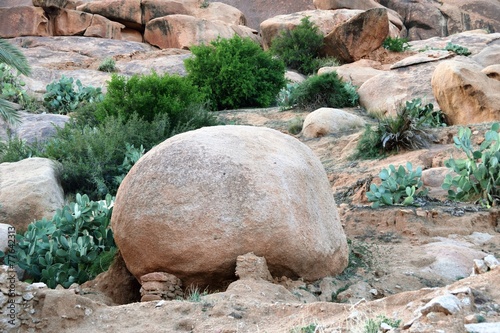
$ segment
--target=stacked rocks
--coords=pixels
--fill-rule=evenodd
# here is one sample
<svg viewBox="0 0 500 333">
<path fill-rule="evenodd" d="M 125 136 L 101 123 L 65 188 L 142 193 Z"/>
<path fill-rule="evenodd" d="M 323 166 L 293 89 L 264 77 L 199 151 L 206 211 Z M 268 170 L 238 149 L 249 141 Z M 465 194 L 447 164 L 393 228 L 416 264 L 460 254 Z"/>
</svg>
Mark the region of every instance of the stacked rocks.
<svg viewBox="0 0 500 333">
<path fill-rule="evenodd" d="M 140 290 L 141 294 L 141 302 L 160 300 L 174 300 L 183 297 L 182 284 L 181 280 L 174 275 L 163 272 L 154 272 L 141 276 L 140 281 L 142 286 Z"/>
</svg>

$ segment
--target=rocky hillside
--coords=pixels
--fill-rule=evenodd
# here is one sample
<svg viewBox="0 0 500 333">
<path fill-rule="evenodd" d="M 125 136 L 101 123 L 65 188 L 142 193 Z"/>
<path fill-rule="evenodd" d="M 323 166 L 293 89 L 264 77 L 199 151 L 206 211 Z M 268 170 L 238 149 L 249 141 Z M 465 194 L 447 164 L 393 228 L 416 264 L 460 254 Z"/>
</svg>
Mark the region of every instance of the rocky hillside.
<svg viewBox="0 0 500 333">
<path fill-rule="evenodd" d="M 454 143 L 461 127 L 470 127 L 475 147 L 485 141 L 484 133 L 500 120 L 500 21 L 498 4 L 490 1 L 331 1 L 257 2 L 226 1 L 225 5 L 192 1 L 143 1 L 45 2 L 0 1 L 0 34 L 22 50 L 32 67 L 32 75 L 22 78 L 29 93 L 41 99 L 49 84 L 64 76 L 80 80 L 83 85 L 106 88 L 112 74 L 97 70 L 106 57 L 116 61 L 116 73 L 127 76 L 152 72 L 186 75 L 184 60 L 192 56 L 189 46 L 211 40 L 218 34 L 249 36 L 266 48 L 280 31 L 296 26 L 307 15 L 325 35 L 325 53 L 343 58 L 343 65 L 322 67 L 317 74 L 334 72 L 357 88 L 359 106 L 339 109 L 265 108 L 216 111 L 217 119 L 227 126 L 210 127 L 177 135 L 152 149 L 125 178 L 117 196 L 111 223 L 120 252 L 108 271 L 83 284 L 49 289 L 46 284 L 21 282 L 12 267 L 0 266 L 0 331 L 5 332 L 221 332 L 447 332 L 500 332 L 500 212 L 498 207 L 450 201 L 441 186 L 449 171 L 444 161 L 462 154 Z M 49 218 L 64 205 L 65 199 L 56 166 L 48 159 L 28 158 L 18 162 L 0 164 L 0 247 L 6 249 L 12 241 L 14 226 L 21 230 L 35 219 Z M 430 146 L 370 160 L 352 158 L 366 125 L 376 125 L 380 115 L 394 116 L 406 102 L 417 99 L 432 104 L 446 115 L 448 126 L 433 129 Z M 367 196 L 372 184 L 381 184 L 381 169 L 409 163 L 422 169 L 421 183 L 430 191 L 414 205 L 388 205 L 374 209 Z M 0 137 L 4 143 L 14 136 L 31 143 L 46 140 L 69 121 L 69 116 L 20 109 L 22 123 L 12 129 L 2 122 Z M 392 52 L 380 46 L 387 36 L 404 36 L 412 38 L 405 52 Z M 286 76 L 300 82 L 306 78 L 290 70 Z M 498 173 L 498 163 L 489 171 Z M 83 19 L 78 26 L 74 14 Z"/>
</svg>

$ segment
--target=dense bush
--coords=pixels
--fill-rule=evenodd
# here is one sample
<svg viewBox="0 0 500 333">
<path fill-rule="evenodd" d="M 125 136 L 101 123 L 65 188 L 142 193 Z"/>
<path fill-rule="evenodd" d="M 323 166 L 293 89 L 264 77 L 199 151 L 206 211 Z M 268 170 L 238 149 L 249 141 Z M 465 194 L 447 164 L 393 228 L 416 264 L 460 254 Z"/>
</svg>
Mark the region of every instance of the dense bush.
<svg viewBox="0 0 500 333">
<path fill-rule="evenodd" d="M 422 171 L 421 167 L 417 167 L 414 171 L 411 163 L 407 161 L 406 169 L 401 165 L 397 168 L 392 165 L 390 165 L 388 169 L 384 169 L 380 172 L 379 176 L 382 181 L 380 185 L 378 186 L 372 183 L 370 186 L 370 191 L 366 193 L 367 197 L 370 202 L 373 202 L 372 207 L 376 208 L 382 205 L 412 205 L 416 196 L 426 195 L 428 190 L 424 188 L 421 179 Z"/>
<path fill-rule="evenodd" d="M 359 158 L 366 159 L 383 157 L 385 154 L 402 150 L 413 150 L 427 147 L 433 139 L 433 136 L 429 130 L 432 127 L 445 126 L 444 117 L 440 111 L 434 111 L 432 104 L 422 105 L 421 99 L 414 99 L 405 103 L 405 106 L 400 109 L 395 117 L 388 116 L 378 119 L 378 124 L 373 128 L 367 125 L 359 141 L 354 154 L 351 158 Z"/>
<path fill-rule="evenodd" d="M 73 78 L 69 78 L 62 76 L 60 80 L 47 85 L 45 94 L 44 95 L 44 103 L 49 112 L 63 114 L 67 114 L 74 111 L 83 104 L 88 103 L 99 102 L 104 98 L 100 88 L 96 88 L 89 86 L 84 87 L 78 79 L 75 83 Z"/>
<path fill-rule="evenodd" d="M 93 199 L 102 198 L 108 193 L 115 195 L 118 185 L 115 178 L 123 174 L 122 165 L 127 154 L 127 144 L 137 147 L 143 146 L 145 150 L 149 150 L 155 145 L 167 138 L 172 132 L 166 115 L 158 115 L 152 123 L 144 120 L 135 115 L 125 122 L 115 117 L 108 117 L 105 122 L 97 126 L 81 125 L 74 121 L 68 124 L 63 128 L 57 130 L 56 136 L 45 143 L 41 156 L 50 158 L 60 162 L 62 166 L 61 173 L 61 182 L 65 193 L 86 193 Z"/>
<path fill-rule="evenodd" d="M 271 52 L 283 60 L 285 64 L 288 68 L 296 70 L 306 75 L 311 74 L 317 70 L 320 51 L 323 45 L 323 35 L 315 24 L 309 20 L 308 16 L 301 19 L 301 23 L 292 30 L 286 30 L 272 40 Z"/>
<path fill-rule="evenodd" d="M 387 37 L 382 44 L 384 48 L 390 51 L 395 52 L 403 52 L 410 48 L 410 46 L 407 39 L 406 38 L 394 37 Z"/>
<path fill-rule="evenodd" d="M 30 144 L 23 140 L 17 137 L 11 137 L 6 141 L 0 141 L 0 163 L 9 162 L 16 162 L 28 158 L 36 156 L 39 154 L 40 145 L 36 142 Z"/>
<path fill-rule="evenodd" d="M 153 121 L 155 117 L 162 114 L 167 115 L 172 129 L 190 122 L 202 122 L 199 126 L 210 125 L 210 123 L 202 123 L 208 120 L 209 116 L 200 114 L 200 105 L 205 104 L 206 96 L 200 92 L 198 88 L 185 78 L 175 75 L 159 75 L 154 72 L 149 75 L 135 75 L 129 78 L 114 74 L 108 85 L 107 92 L 102 102 L 97 107 L 96 116 L 98 120 L 103 121 L 107 116 L 121 117 L 125 122 L 134 114 L 147 121 Z"/>
<path fill-rule="evenodd" d="M 99 71 L 108 72 L 115 72 L 116 70 L 116 63 L 114 59 L 112 58 L 105 58 L 100 64 L 98 68 Z"/>
<path fill-rule="evenodd" d="M 320 75 L 315 75 L 298 84 L 290 93 L 288 101 L 291 105 L 297 105 L 298 107 L 310 110 L 316 109 L 320 107 L 332 107 L 337 108 L 357 106 L 359 97 L 354 86 L 349 83 L 343 82 L 336 72 L 330 72 Z"/>
<path fill-rule="evenodd" d="M 232 109 L 244 107 L 266 107 L 272 104 L 281 88 L 285 85 L 285 67 L 282 61 L 273 58 L 271 54 L 262 50 L 260 46 L 248 38 L 242 38 L 236 35 L 230 39 L 223 39 L 219 38 L 208 45 L 193 46 L 191 51 L 195 57 L 184 60 L 189 79 L 206 93 L 210 101 L 210 107 L 214 110 Z"/>
<path fill-rule="evenodd" d="M 450 159 L 445 162 L 445 165 L 453 170 L 457 174 L 455 176 L 447 175 L 442 186 L 448 193 L 449 198 L 453 200 L 478 202 L 488 207 L 497 205 L 500 201 L 500 167 L 499 163 L 500 159 L 500 123 L 494 123 L 490 130 L 485 133 L 484 139 L 477 150 L 474 150 L 471 139 L 471 130 L 468 128 L 460 128 L 457 137 L 454 137 L 454 142 L 456 147 L 466 154 L 466 159 Z"/>
<path fill-rule="evenodd" d="M 109 226 L 112 211 L 113 201 L 109 194 L 105 200 L 96 202 L 90 201 L 86 194 L 82 196 L 78 194 L 75 202 L 70 203 L 61 210 L 57 210 L 52 220 L 43 219 L 30 224 L 27 231 L 23 235 L 17 234 L 15 245 L 11 246 L 5 258 L 7 263 L 17 264 L 35 281 L 41 281 L 47 284 L 49 288 L 54 288 L 59 284 L 66 288 L 75 283 L 81 284 L 95 277 L 98 273 L 107 270 L 106 264 L 96 267 L 95 262 L 102 262 L 101 258 L 109 252 L 113 253 L 116 248 L 111 230 Z M 1 256 L 5 255 L 2 251 Z"/>
</svg>

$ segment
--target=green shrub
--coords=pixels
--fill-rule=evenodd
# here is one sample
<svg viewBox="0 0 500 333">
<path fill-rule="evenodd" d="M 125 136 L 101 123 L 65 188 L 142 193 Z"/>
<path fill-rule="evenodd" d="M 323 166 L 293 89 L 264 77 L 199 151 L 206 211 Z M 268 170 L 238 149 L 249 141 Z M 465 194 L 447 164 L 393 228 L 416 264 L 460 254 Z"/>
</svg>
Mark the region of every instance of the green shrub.
<svg viewBox="0 0 500 333">
<path fill-rule="evenodd" d="M 175 75 L 166 74 L 161 76 L 154 72 L 149 75 L 135 75 L 129 78 L 114 74 L 108 85 L 107 92 L 102 102 L 97 107 L 96 116 L 99 121 L 103 122 L 107 116 L 121 117 L 125 122 L 134 114 L 147 121 L 153 121 L 155 117 L 162 114 L 167 115 L 169 121 L 172 129 L 190 122 L 197 122 L 196 117 L 200 116 L 200 108 L 197 106 L 204 104 L 206 100 L 205 95 L 201 93 L 198 88 L 185 78 Z M 213 120 L 203 124 L 201 126 L 214 124 Z M 206 114 L 202 118 L 208 121 L 209 116 Z"/>
<path fill-rule="evenodd" d="M 3 63 L 0 63 L 0 94 L 1 98 L 5 99 L 12 102 L 18 103 L 22 105 L 29 98 L 24 88 L 25 84 L 19 77 L 19 73 L 15 74 L 13 68 Z"/>
<path fill-rule="evenodd" d="M 5 142 L 0 141 L 0 163 L 9 162 L 16 162 L 28 158 L 36 156 L 39 154 L 40 145 L 36 142 L 32 144 L 28 144 L 26 141 L 21 139 L 17 137 L 11 137 Z"/>
<path fill-rule="evenodd" d="M 381 327 L 382 323 L 386 324 L 392 327 L 393 328 L 398 328 L 401 324 L 401 320 L 397 320 L 388 318 L 385 316 L 380 315 L 375 318 L 376 319 L 371 319 L 371 318 L 366 321 L 364 328 L 363 333 L 377 333 L 381 331 Z"/>
<path fill-rule="evenodd" d="M 295 135 L 299 134 L 302 130 L 304 120 L 301 118 L 299 116 L 288 122 L 288 132 L 291 134 Z"/>
<path fill-rule="evenodd" d="M 471 52 L 465 47 L 464 47 L 450 42 L 446 45 L 445 50 L 454 52 L 455 54 L 460 55 L 467 56 L 471 54 Z"/>
<path fill-rule="evenodd" d="M 90 86 L 84 87 L 79 79 L 74 82 L 73 78 L 69 78 L 62 76 L 60 80 L 47 85 L 46 90 L 46 94 L 44 94 L 44 99 L 45 105 L 50 112 L 62 114 L 67 114 L 73 111 L 83 104 L 87 103 L 100 102 L 103 98 L 101 88 L 95 88 Z"/>
<path fill-rule="evenodd" d="M 116 63 L 114 59 L 112 58 L 105 58 L 100 64 L 98 68 L 99 71 L 108 72 L 115 72 L 116 70 Z"/>
<path fill-rule="evenodd" d="M 401 164 L 397 169 L 391 164 L 388 169 L 383 169 L 379 174 L 379 176 L 382 181 L 380 185 L 378 186 L 372 183 L 370 186 L 370 191 L 366 193 L 367 197 L 370 202 L 373 202 L 372 207 L 377 208 L 382 205 L 412 205 L 416 196 L 427 195 L 427 189 L 424 188 L 421 180 L 422 170 L 420 166 L 413 170 L 411 162 L 407 162 L 406 169 Z"/>
<path fill-rule="evenodd" d="M 206 93 L 210 101 L 210 107 L 214 110 L 232 109 L 244 107 L 266 107 L 272 104 L 281 88 L 285 86 L 285 67 L 282 61 L 273 58 L 270 53 L 263 51 L 258 44 L 247 38 L 242 38 L 236 35 L 229 39 L 223 39 L 219 38 L 208 45 L 192 46 L 191 51 L 194 57 L 184 60 L 189 79 Z"/>
<path fill-rule="evenodd" d="M 457 176 L 447 175 L 442 186 L 443 189 L 448 190 L 448 197 L 453 200 L 478 202 L 488 207 L 497 205 L 500 200 L 500 168 L 499 164 L 500 156 L 500 123 L 494 123 L 489 131 L 485 133 L 484 140 L 476 151 L 473 149 L 471 138 L 471 130 L 468 128 L 459 128 L 458 136 L 454 138 L 455 146 L 466 154 L 466 159 L 450 159 L 445 162 L 445 165 L 456 173 Z"/>
<path fill-rule="evenodd" d="M 165 139 L 172 133 L 168 119 L 166 115 L 158 115 L 152 123 L 144 120 L 135 115 L 125 122 L 121 119 L 112 117 L 107 118 L 106 122 L 94 127 L 87 125 L 80 125 L 73 121 L 69 123 L 63 128 L 57 129 L 56 136 L 47 141 L 41 156 L 53 159 L 60 162 L 62 166 L 61 173 L 61 182 L 65 193 L 85 192 L 93 199 L 104 197 L 108 193 L 115 194 L 117 189 L 116 177 L 123 174 L 122 164 L 127 154 L 127 143 L 136 147 L 143 146 L 146 151 Z"/>
<path fill-rule="evenodd" d="M 309 20 L 308 16 L 301 19 L 301 23 L 292 30 L 285 30 L 279 35 L 272 40 L 271 52 L 283 60 L 285 64 L 288 68 L 296 70 L 307 75 L 311 74 L 317 70 L 319 64 L 317 61 L 321 49 L 323 45 L 323 35 L 315 24 Z"/>
<path fill-rule="evenodd" d="M 81 284 L 93 278 L 98 271 L 94 269 L 94 273 L 90 273 L 90 268 L 101 254 L 116 248 L 111 230 L 108 226 L 110 221 L 113 203 L 111 196 L 107 195 L 106 200 L 91 202 L 87 196 L 76 194 L 76 201 L 69 204 L 61 210 L 57 210 L 52 220 L 43 219 L 30 224 L 24 235 L 16 235 L 16 243 L 10 249 L 6 257 L 7 263 L 11 262 L 18 265 L 35 281 L 41 281 L 47 284 L 49 288 L 54 288 L 59 284 L 67 288 L 73 283 Z"/>
<path fill-rule="evenodd" d="M 343 82 L 336 72 L 330 72 L 320 75 L 315 75 L 298 84 L 296 88 L 292 90 L 289 99 L 290 105 L 297 105 L 298 107 L 310 110 L 316 109 L 320 107 L 327 107 L 340 108 L 353 106 L 357 105 L 359 97 L 355 89 L 351 84 Z"/>
<path fill-rule="evenodd" d="M 445 126 L 443 122 L 444 117 L 440 111 L 433 111 L 433 104 L 428 104 L 423 107 L 420 99 L 414 99 L 406 102 L 404 107 L 400 109 L 395 117 L 381 117 L 374 130 L 371 126 L 367 125 L 359 141 L 354 154 L 351 158 L 359 158 L 366 159 L 383 157 L 388 153 L 404 149 L 409 150 L 421 149 L 427 147 L 434 138 L 429 129 L 436 126 Z"/>
<path fill-rule="evenodd" d="M 395 52 L 403 52 L 410 48 L 410 46 L 407 39 L 406 38 L 392 37 L 387 37 L 384 41 L 382 45 L 384 48 L 390 51 Z"/>
</svg>

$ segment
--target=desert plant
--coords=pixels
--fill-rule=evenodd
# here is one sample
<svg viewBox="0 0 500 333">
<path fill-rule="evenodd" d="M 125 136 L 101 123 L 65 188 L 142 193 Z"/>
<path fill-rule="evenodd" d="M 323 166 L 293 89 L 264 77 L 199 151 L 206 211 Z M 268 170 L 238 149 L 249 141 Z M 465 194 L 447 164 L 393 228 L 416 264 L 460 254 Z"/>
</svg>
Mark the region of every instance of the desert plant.
<svg viewBox="0 0 500 333">
<path fill-rule="evenodd" d="M 403 52 L 410 48 L 410 46 L 407 39 L 406 38 L 394 37 L 387 37 L 383 42 L 382 46 L 386 49 L 393 52 Z"/>
<path fill-rule="evenodd" d="M 116 63 L 114 59 L 112 58 L 105 58 L 100 64 L 98 68 L 99 71 L 108 72 L 115 72 L 116 70 Z"/>
<path fill-rule="evenodd" d="M 456 175 L 448 174 L 445 178 L 442 188 L 448 191 L 448 197 L 453 200 L 478 202 L 488 207 L 492 205 L 497 205 L 500 200 L 500 168 L 499 164 L 500 156 L 500 123 L 494 123 L 491 127 L 485 134 L 484 139 L 476 151 L 472 145 L 470 128 L 459 127 L 458 136 L 454 136 L 454 145 L 467 155 L 465 159 L 450 159 L 445 162 L 445 166 L 453 170 Z"/>
<path fill-rule="evenodd" d="M 284 75 L 285 69 L 283 62 L 272 57 L 270 53 L 263 51 L 259 45 L 250 39 L 235 35 L 230 39 L 219 38 L 206 45 L 192 46 L 191 51 L 194 56 L 185 60 L 185 66 L 188 73 L 188 78 L 208 96 L 211 109 L 216 110 L 231 109 L 243 107 L 266 107 L 272 104 L 281 88 L 285 86 L 285 79 Z"/>
<path fill-rule="evenodd" d="M 353 106 L 357 105 L 359 97 L 353 85 L 344 82 L 335 71 L 324 74 L 312 76 L 297 85 L 297 86 L 291 93 L 289 99 L 290 105 L 297 105 L 298 107 L 310 110 L 316 109 L 320 107 L 332 107 L 339 108 Z"/>
<path fill-rule="evenodd" d="M 468 56 L 472 53 L 465 47 L 464 47 L 450 42 L 446 45 L 445 50 L 453 52 L 458 55 Z"/>
<path fill-rule="evenodd" d="M 423 105 L 421 98 L 416 98 L 405 102 L 404 108 L 408 111 L 410 116 L 414 118 L 417 122 L 423 126 L 430 127 L 443 127 L 447 125 L 446 120 L 446 116 L 439 110 L 434 110 L 434 104 L 430 103 Z"/>
<path fill-rule="evenodd" d="M 318 325 L 314 323 L 311 323 L 308 325 L 300 327 L 296 327 L 291 330 L 291 333 L 316 333 L 318 328 Z"/>
<path fill-rule="evenodd" d="M 14 46 L 5 40 L 0 37 L 0 64 L 4 64 L 11 67 L 15 69 L 20 73 L 25 75 L 29 75 L 31 73 L 31 69 L 27 60 L 23 53 L 18 49 Z M 2 92 L 0 95 L 0 117 L 5 121 L 10 124 L 15 124 L 20 121 L 20 117 L 15 108 L 15 106 L 11 101 L 6 100 Z"/>
<path fill-rule="evenodd" d="M 44 99 L 45 105 L 50 112 L 62 114 L 67 114 L 75 110 L 83 104 L 87 103 L 100 102 L 103 98 L 101 88 L 95 88 L 91 86 L 83 86 L 80 80 L 73 81 L 75 79 L 62 76 L 59 81 L 53 82 L 47 85 L 45 94 L 44 95 Z"/>
<path fill-rule="evenodd" d="M 24 140 L 17 137 L 9 137 L 6 142 L 0 141 L 0 163 L 9 162 L 16 162 L 21 160 L 39 155 L 40 145 L 36 142 L 29 144 Z"/>
<path fill-rule="evenodd" d="M 30 224 L 24 235 L 16 235 L 16 241 L 12 253 L 6 256 L 7 262 L 12 262 L 18 265 L 35 281 L 41 281 L 47 284 L 49 288 L 54 288 L 59 284 L 66 288 L 75 283 L 80 284 L 96 276 L 89 273 L 89 269 L 100 254 L 116 247 L 114 241 L 112 232 L 109 226 L 113 204 L 113 198 L 108 195 L 105 200 L 93 202 L 85 195 L 76 194 L 76 201 L 69 204 L 62 209 L 57 210 L 52 220 L 43 219 Z M 5 256 L 3 252 L 0 256 Z"/>
<path fill-rule="evenodd" d="M 127 174 L 136 162 L 144 155 L 145 151 L 144 147 L 141 144 L 140 148 L 136 148 L 132 145 L 126 142 L 126 150 L 124 159 L 122 163 L 118 168 L 118 170 L 121 174 L 114 177 L 115 183 L 119 186 Z"/>
<path fill-rule="evenodd" d="M 315 24 L 307 17 L 301 18 L 301 23 L 291 30 L 285 30 L 279 35 L 272 40 L 271 48 L 271 52 L 283 60 L 285 64 L 288 68 L 296 70 L 306 75 L 311 74 L 316 71 L 319 65 L 317 61 L 321 49 L 323 45 L 323 35 Z"/>
<path fill-rule="evenodd" d="M 289 133 L 294 135 L 298 134 L 302 131 L 303 123 L 304 122 L 302 118 L 298 117 L 297 117 L 288 122 L 288 131 Z"/>
<path fill-rule="evenodd" d="M 379 186 L 372 183 L 370 186 L 370 191 L 365 194 L 370 202 L 373 202 L 372 207 L 377 208 L 382 205 L 414 205 L 415 197 L 425 195 L 428 193 L 427 189 L 423 187 L 423 183 L 421 180 L 422 171 L 421 167 L 418 167 L 414 170 L 411 163 L 407 161 L 406 168 L 401 165 L 397 168 L 393 165 L 390 165 L 388 169 L 384 169 L 378 174 L 382 182 Z"/>
<path fill-rule="evenodd" d="M 371 318 L 367 320 L 364 326 L 364 328 L 363 333 L 376 333 L 380 332 L 382 323 L 386 324 L 393 328 L 398 328 L 401 324 L 401 320 L 397 320 L 388 318 L 385 316 L 380 315 L 373 319 Z"/>
<path fill-rule="evenodd" d="M 187 123 L 197 121 L 196 117 L 200 116 L 198 105 L 203 105 L 206 100 L 205 94 L 200 93 L 199 89 L 184 77 L 166 74 L 162 75 L 153 72 L 148 75 L 135 75 L 130 78 L 114 74 L 108 85 L 107 92 L 102 102 L 97 106 L 96 117 L 102 123 L 108 116 L 119 117 L 126 121 L 135 114 L 147 121 L 153 121 L 156 116 L 163 114 L 168 117 L 172 130 L 177 126 L 182 126 Z M 209 122 L 201 124 L 204 126 L 213 124 L 214 120 L 209 120 L 209 115 L 206 111 L 202 118 Z"/>
</svg>

